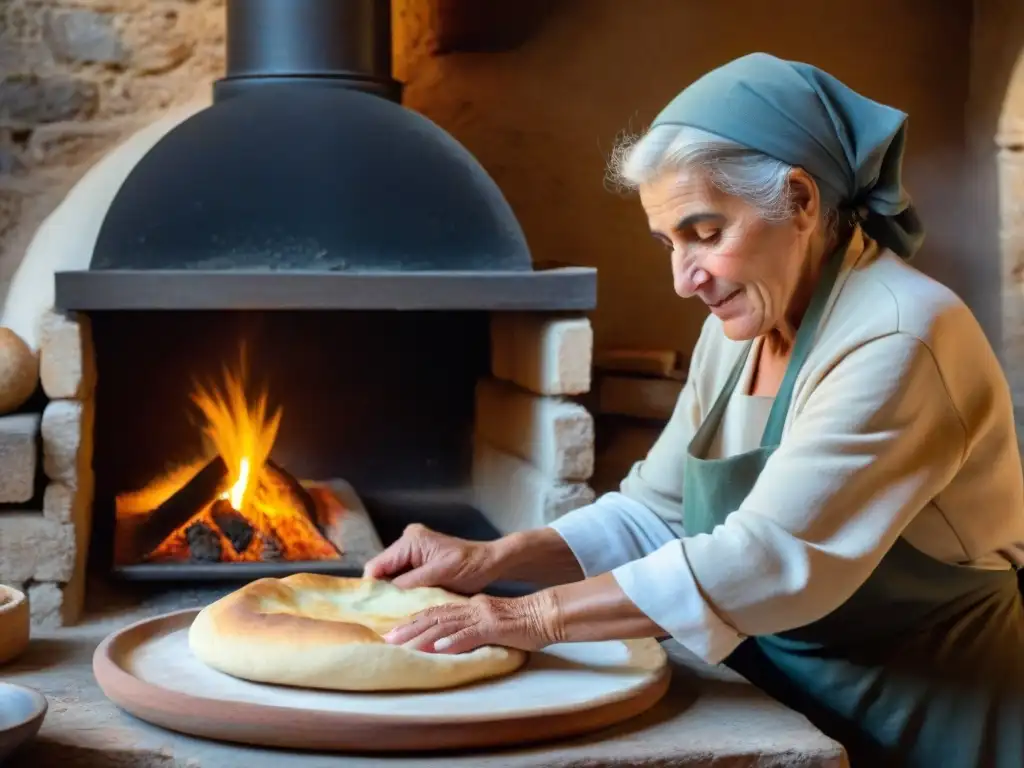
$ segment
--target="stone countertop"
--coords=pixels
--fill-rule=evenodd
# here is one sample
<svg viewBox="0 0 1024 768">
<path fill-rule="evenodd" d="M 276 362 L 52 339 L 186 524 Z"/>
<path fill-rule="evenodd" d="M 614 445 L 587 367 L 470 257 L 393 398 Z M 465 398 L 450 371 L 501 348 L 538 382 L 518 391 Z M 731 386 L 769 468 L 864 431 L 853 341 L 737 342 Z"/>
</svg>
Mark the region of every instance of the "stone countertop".
<svg viewBox="0 0 1024 768">
<path fill-rule="evenodd" d="M 382 757 L 290 753 L 205 741 L 152 727 L 119 710 L 104 696 L 92 676 L 91 661 L 94 649 L 108 633 L 142 618 L 182 608 L 203 605 L 218 595 L 202 590 L 177 591 L 90 615 L 76 627 L 35 634 L 27 653 L 0 671 L 2 679 L 34 687 L 46 695 L 51 706 L 37 739 L 13 756 L 7 766 L 20 768 L 38 765 L 66 768 L 336 768 L 371 766 L 423 768 L 444 763 L 446 768 L 489 768 L 496 765 L 514 768 L 598 768 L 625 766 L 675 766 L 845 768 L 847 760 L 841 747 L 811 726 L 803 717 L 777 703 L 727 669 L 705 665 L 674 644 L 666 645 L 673 662 L 673 683 L 667 696 L 650 712 L 625 724 L 579 739 L 521 749 L 463 755 Z"/>
</svg>

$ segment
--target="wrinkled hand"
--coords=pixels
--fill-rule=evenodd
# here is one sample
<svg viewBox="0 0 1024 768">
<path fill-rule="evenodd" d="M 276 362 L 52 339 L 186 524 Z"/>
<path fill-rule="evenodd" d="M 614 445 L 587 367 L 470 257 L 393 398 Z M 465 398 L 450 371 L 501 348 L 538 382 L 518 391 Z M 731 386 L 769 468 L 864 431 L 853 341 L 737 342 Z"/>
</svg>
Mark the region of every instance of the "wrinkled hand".
<svg viewBox="0 0 1024 768">
<path fill-rule="evenodd" d="M 400 538 L 365 565 L 364 578 L 391 579 L 394 585 L 404 589 L 423 586 L 441 587 L 467 594 L 477 593 L 497 578 L 497 565 L 495 556 L 487 543 L 464 540 L 438 533 L 418 523 L 407 527 Z"/>
<path fill-rule="evenodd" d="M 453 654 L 467 652 L 484 645 L 497 645 L 535 652 L 557 641 L 557 611 L 548 593 L 541 592 L 526 597 L 514 598 L 502 598 L 480 595 L 471 598 L 467 603 L 436 606 L 414 615 L 409 622 L 392 630 L 383 637 L 387 643 L 399 645 L 405 644 L 422 651 Z"/>
</svg>

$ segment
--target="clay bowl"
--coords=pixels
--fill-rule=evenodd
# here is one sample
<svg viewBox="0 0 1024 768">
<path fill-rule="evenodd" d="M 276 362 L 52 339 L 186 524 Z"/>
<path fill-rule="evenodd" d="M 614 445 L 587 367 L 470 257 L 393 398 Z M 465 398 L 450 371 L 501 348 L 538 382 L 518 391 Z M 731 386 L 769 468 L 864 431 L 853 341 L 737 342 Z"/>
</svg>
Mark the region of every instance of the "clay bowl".
<svg viewBox="0 0 1024 768">
<path fill-rule="evenodd" d="M 0 683 L 0 764 L 19 747 L 36 735 L 42 724 L 48 709 L 48 702 L 42 694 L 30 688 L 10 683 Z"/>
<path fill-rule="evenodd" d="M 29 605 L 24 593 L 12 587 L 0 584 L 0 664 L 7 663 L 21 654 L 29 644 L 30 626 Z"/>
</svg>

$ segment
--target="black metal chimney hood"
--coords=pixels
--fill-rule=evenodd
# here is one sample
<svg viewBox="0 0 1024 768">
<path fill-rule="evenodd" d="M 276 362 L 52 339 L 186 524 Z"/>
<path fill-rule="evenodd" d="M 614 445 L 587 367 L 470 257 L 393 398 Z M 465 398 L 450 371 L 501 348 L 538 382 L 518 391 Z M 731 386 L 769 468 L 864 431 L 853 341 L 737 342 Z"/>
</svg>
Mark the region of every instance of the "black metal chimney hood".
<svg viewBox="0 0 1024 768">
<path fill-rule="evenodd" d="M 525 236 L 501 190 L 470 152 L 436 124 L 401 105 L 401 85 L 391 77 L 391 4 L 386 0 L 228 0 L 226 76 L 215 83 L 213 104 L 176 126 L 142 158 L 125 180 L 105 215 L 89 269 L 56 273 L 56 305 L 63 310 L 152 309 L 591 309 L 596 303 L 596 271 L 589 268 L 534 269 Z"/>
</svg>

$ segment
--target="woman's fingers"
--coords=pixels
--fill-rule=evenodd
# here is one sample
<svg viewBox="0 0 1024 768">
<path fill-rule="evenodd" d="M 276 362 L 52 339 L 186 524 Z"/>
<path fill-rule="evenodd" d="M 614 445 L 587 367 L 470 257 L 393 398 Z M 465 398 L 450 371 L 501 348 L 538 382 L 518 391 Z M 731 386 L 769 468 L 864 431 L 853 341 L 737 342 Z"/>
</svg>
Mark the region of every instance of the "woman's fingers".
<svg viewBox="0 0 1024 768">
<path fill-rule="evenodd" d="M 407 526 L 400 537 L 382 552 L 369 560 L 364 567 L 364 578 L 379 579 L 387 579 L 403 572 L 423 566 L 430 558 L 425 555 L 425 543 L 437 535 L 421 524 L 415 523 Z"/>
<path fill-rule="evenodd" d="M 405 644 L 418 650 L 429 652 L 440 652 L 444 648 L 439 648 L 437 644 L 460 631 L 465 626 L 462 622 L 447 620 L 441 623 L 431 626 Z"/>
<path fill-rule="evenodd" d="M 397 645 L 409 645 L 423 651 L 442 650 L 435 647 L 436 642 L 475 624 L 477 619 L 469 605 L 446 605 L 429 609 L 414 616 L 411 621 L 395 628 L 383 636 L 386 642 Z"/>
<path fill-rule="evenodd" d="M 397 588 L 406 589 L 427 586 L 434 586 L 442 582 L 451 575 L 452 567 L 446 559 L 433 558 L 428 560 L 421 565 L 392 578 L 392 582 Z"/>
<path fill-rule="evenodd" d="M 456 654 L 468 652 L 487 644 L 491 642 L 481 630 L 478 623 L 458 630 L 435 641 L 433 647 L 434 651 L 438 653 Z"/>
<path fill-rule="evenodd" d="M 404 538 L 400 538 L 382 552 L 369 560 L 364 567 L 363 577 L 369 579 L 385 579 L 390 576 L 405 570 L 411 563 L 412 549 L 408 540 Z"/>
</svg>

